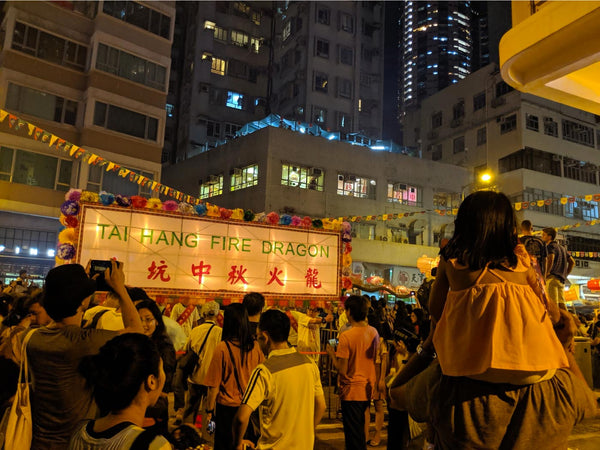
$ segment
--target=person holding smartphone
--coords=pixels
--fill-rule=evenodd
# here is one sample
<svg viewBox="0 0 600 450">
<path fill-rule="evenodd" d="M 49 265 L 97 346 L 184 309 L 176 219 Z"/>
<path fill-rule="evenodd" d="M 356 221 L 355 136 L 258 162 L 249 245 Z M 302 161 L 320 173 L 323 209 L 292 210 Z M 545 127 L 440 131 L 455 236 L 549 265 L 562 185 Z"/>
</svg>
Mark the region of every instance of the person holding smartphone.
<svg viewBox="0 0 600 450">
<path fill-rule="evenodd" d="M 85 378 L 78 371 L 79 363 L 85 356 L 96 354 L 105 343 L 119 334 L 130 333 L 143 333 L 142 323 L 125 287 L 123 265 L 111 260 L 111 268 L 105 270 L 104 275 L 106 282 L 118 297 L 125 328 L 119 332 L 113 331 L 81 328 L 82 317 L 96 288 L 96 283 L 80 264 L 66 264 L 51 269 L 46 276 L 44 290 L 44 307 L 54 322 L 34 332 L 27 347 L 27 356 L 34 383 L 31 392 L 33 427 L 32 448 L 43 450 L 63 449 L 67 447 L 71 436 L 82 419 L 94 419 L 98 412 Z"/>
</svg>

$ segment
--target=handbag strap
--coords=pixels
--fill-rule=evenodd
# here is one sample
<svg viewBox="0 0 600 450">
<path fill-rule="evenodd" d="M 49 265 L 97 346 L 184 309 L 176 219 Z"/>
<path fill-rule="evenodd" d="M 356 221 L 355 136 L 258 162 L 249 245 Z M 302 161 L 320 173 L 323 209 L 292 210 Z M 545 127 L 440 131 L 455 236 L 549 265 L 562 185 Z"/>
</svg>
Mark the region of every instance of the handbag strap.
<svg viewBox="0 0 600 450">
<path fill-rule="evenodd" d="M 33 334 L 37 329 L 30 329 L 27 333 L 24 339 L 21 347 L 19 379 L 18 384 L 23 383 L 23 376 L 26 382 L 28 378 L 29 373 L 28 366 L 27 350 L 27 346 Z"/>
<path fill-rule="evenodd" d="M 212 330 L 216 325 L 214 322 L 208 331 L 205 337 L 197 354 L 198 354 L 199 357 L 201 355 L 206 343 L 209 336 Z"/>
<path fill-rule="evenodd" d="M 225 341 L 225 343 L 229 352 L 230 357 L 232 362 L 234 375 L 240 394 L 243 398 L 244 393 L 243 389 L 242 389 L 237 370 L 235 363 L 234 357 L 228 341 Z"/>
</svg>

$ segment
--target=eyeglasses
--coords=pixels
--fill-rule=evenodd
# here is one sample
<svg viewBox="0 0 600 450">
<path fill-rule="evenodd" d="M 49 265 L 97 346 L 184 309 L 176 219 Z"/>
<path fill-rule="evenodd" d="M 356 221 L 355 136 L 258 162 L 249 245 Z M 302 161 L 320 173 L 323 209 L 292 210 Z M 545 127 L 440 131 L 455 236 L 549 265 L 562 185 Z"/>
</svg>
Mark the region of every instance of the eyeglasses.
<svg viewBox="0 0 600 450">
<path fill-rule="evenodd" d="M 152 318 L 153 319 L 141 319 L 142 324 L 147 324 L 149 325 L 156 322 L 156 320 Z"/>
</svg>

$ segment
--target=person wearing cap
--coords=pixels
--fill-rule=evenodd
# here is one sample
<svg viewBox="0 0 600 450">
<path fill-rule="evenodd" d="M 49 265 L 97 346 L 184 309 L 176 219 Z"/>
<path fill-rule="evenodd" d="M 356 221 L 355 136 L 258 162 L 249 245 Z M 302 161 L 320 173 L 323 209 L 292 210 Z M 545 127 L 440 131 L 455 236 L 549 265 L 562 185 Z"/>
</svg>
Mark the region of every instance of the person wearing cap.
<svg viewBox="0 0 600 450">
<path fill-rule="evenodd" d="M 216 324 L 216 319 L 220 309 L 219 304 L 215 301 L 210 301 L 202 305 L 201 313 L 201 317 L 204 321 L 202 324 L 192 329 L 186 348 L 195 352 L 198 356 L 198 361 L 192 375 L 187 379 L 188 387 L 188 397 L 185 403 L 185 410 L 177 410 L 176 420 L 180 419 L 187 423 L 193 423 L 200 408 L 207 394 L 208 388 L 203 383 L 213 356 L 214 349 L 221 340 L 222 332 L 222 328 Z"/>
<path fill-rule="evenodd" d="M 26 351 L 33 382 L 31 396 L 33 427 L 32 449 L 41 450 L 65 449 L 71 436 L 82 420 L 95 418 L 98 412 L 91 393 L 78 369 L 80 361 L 86 356 L 96 354 L 105 343 L 120 333 L 143 333 L 142 323 L 125 287 L 122 264 L 112 261 L 112 267 L 104 273 L 106 281 L 118 296 L 125 328 L 119 332 L 106 330 L 81 328 L 82 317 L 96 288 L 96 282 L 90 278 L 80 264 L 66 264 L 51 269 L 46 276 L 44 290 L 44 307 L 54 322 L 33 332 Z"/>
</svg>

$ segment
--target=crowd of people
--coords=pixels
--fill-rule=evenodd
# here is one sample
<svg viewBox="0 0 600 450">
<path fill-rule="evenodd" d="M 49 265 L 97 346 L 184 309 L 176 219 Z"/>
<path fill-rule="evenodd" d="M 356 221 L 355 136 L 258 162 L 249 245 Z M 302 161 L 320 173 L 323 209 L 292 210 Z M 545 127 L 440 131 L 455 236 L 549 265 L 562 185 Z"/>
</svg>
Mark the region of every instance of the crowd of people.
<svg viewBox="0 0 600 450">
<path fill-rule="evenodd" d="M 111 292 L 97 305 L 96 283 L 79 264 L 62 265 L 48 271 L 43 290 L 29 285 L 0 295 L 0 412 L 8 411 L 17 389 L 20 364 L 26 359 L 31 375 L 32 449 L 167 449 L 176 446 L 186 424 L 201 425 L 203 433 L 213 434 L 215 450 L 252 448 L 313 449 L 316 427 L 327 408 L 321 379 L 323 366 L 333 370 L 347 450 L 360 450 L 381 445 L 386 406 L 388 415 L 388 449 L 406 448 L 408 441 L 421 433 L 430 449 L 526 449 L 533 443 L 550 448 L 565 448 L 571 428 L 584 418 L 598 415 L 597 401 L 573 359 L 575 334 L 591 336 L 596 365 L 600 366 L 600 317 L 571 316 L 564 307 L 564 284 L 574 262 L 549 227 L 537 238 L 527 220 L 518 227 L 510 202 L 503 194 L 485 191 L 470 195 L 460 206 L 453 236 L 442 249 L 438 269 L 419 291 L 416 306 L 358 294 L 346 297 L 336 310 L 324 310 L 312 304 L 305 310 L 268 308 L 261 293 L 247 293 L 241 302 L 222 307 L 213 300 L 198 306 L 187 299 L 172 305 L 158 305 L 143 289 L 126 286 L 123 265 L 113 261 L 103 276 Z M 371 410 L 374 414 L 374 433 L 370 433 Z"/>
</svg>

